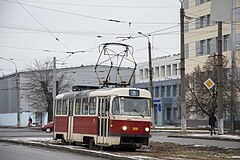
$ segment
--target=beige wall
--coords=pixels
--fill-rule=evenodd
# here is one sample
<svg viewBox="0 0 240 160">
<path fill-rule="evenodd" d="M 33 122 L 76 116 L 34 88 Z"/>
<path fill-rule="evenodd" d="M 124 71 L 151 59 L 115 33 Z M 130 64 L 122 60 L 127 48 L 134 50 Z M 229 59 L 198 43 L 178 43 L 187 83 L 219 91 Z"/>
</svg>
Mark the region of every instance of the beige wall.
<svg viewBox="0 0 240 160">
<path fill-rule="evenodd" d="M 217 37 L 218 33 L 218 31 L 217 24 L 210 26 L 202 28 L 196 29 L 196 19 L 200 17 L 200 16 L 204 16 L 210 14 L 211 10 L 211 2 L 209 2 L 199 5 L 195 6 L 195 1 L 189 1 L 189 9 L 186 9 L 185 12 L 186 16 L 194 18 L 190 20 L 189 21 L 189 31 L 185 33 L 185 44 L 189 43 L 189 58 L 186 59 L 186 73 L 190 73 L 195 67 L 199 65 L 202 66 L 206 59 L 209 55 L 196 56 L 196 51 L 197 53 L 196 46 L 196 41 L 205 40 L 211 38 Z M 231 22 L 223 22 L 223 35 L 231 34 Z M 231 62 L 231 51 L 226 51 L 228 52 L 223 52 L 223 56 L 224 54 L 230 62 Z M 240 23 L 239 20 L 236 26 L 236 34 L 240 34 Z M 237 0 L 236 3 L 237 3 L 237 7 L 240 7 L 240 0 Z M 240 65 L 239 60 L 237 60 L 237 64 Z M 231 44 L 231 38 L 230 40 L 230 46 Z M 238 41 L 240 41 L 239 38 Z M 231 65 L 231 63 L 228 64 Z"/>
</svg>

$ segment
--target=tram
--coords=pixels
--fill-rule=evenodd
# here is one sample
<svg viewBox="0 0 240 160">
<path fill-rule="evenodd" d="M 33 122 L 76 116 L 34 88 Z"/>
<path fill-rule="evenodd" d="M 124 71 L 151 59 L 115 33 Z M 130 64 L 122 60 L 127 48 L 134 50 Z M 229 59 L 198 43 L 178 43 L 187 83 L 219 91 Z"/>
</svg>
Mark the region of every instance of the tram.
<svg viewBox="0 0 240 160">
<path fill-rule="evenodd" d="M 149 143 L 151 123 L 150 104 L 150 100 L 151 96 L 149 91 L 143 89 L 131 88 L 106 88 L 104 89 L 90 90 L 71 92 L 63 93 L 56 96 L 55 101 L 54 131 L 53 133 L 54 139 L 61 139 L 62 143 L 68 142 L 71 143 L 84 143 L 88 145 L 91 150 L 97 147 L 123 146 L 125 147 L 138 148 L 144 145 L 148 145 Z"/>
</svg>

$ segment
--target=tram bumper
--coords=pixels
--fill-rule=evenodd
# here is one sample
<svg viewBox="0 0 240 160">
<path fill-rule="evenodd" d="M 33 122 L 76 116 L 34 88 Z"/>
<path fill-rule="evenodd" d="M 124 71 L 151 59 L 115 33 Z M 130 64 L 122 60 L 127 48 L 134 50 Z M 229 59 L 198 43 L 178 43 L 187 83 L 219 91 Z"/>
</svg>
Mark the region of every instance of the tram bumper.
<svg viewBox="0 0 240 160">
<path fill-rule="evenodd" d="M 143 145 L 148 145 L 149 143 L 149 138 L 152 136 L 148 135 L 121 135 L 120 141 L 120 145 L 125 146 L 130 146 L 141 147 Z"/>
</svg>

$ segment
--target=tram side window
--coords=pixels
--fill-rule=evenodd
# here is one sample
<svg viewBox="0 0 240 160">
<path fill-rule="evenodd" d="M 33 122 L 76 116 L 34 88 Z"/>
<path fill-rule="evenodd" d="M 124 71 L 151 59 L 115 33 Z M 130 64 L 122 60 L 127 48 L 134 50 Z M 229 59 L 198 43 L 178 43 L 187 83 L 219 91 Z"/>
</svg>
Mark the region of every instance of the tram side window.
<svg viewBox="0 0 240 160">
<path fill-rule="evenodd" d="M 112 106 L 113 105 L 112 109 L 112 113 L 115 115 L 119 115 L 120 113 L 119 102 L 119 98 L 114 98 L 113 102 Z"/>
<path fill-rule="evenodd" d="M 56 101 L 56 115 L 61 115 L 61 100 L 57 100 L 59 101 Z"/>
<path fill-rule="evenodd" d="M 80 115 L 81 107 L 81 99 L 76 99 L 75 113 L 76 115 Z"/>
<path fill-rule="evenodd" d="M 82 114 L 84 115 L 88 115 L 88 98 L 83 98 L 82 101 Z"/>
<path fill-rule="evenodd" d="M 90 98 L 89 114 L 91 115 L 95 115 L 96 113 L 96 99 L 97 98 L 94 97 Z"/>
<path fill-rule="evenodd" d="M 67 115 L 67 109 L 68 103 L 67 105 L 67 100 L 63 100 L 62 111 L 62 115 Z"/>
</svg>

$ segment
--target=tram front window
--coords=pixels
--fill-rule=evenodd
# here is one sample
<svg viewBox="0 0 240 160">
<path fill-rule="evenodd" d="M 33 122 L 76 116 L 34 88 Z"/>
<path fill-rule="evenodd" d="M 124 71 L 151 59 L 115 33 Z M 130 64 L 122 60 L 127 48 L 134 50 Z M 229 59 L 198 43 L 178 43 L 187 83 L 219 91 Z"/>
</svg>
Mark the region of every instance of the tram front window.
<svg viewBox="0 0 240 160">
<path fill-rule="evenodd" d="M 112 114 L 115 115 L 123 115 L 138 116 L 142 116 L 142 117 L 146 116 L 150 116 L 150 100 L 145 98 L 140 98 L 122 97 L 117 97 L 115 98 L 114 98 L 112 106 Z"/>
</svg>

